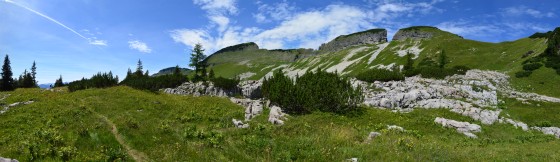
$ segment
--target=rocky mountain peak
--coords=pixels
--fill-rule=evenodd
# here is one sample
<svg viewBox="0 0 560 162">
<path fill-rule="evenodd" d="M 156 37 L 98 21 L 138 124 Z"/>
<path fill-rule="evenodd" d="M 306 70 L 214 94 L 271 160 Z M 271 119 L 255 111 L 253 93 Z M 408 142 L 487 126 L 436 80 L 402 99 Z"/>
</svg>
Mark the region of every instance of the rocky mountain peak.
<svg viewBox="0 0 560 162">
<path fill-rule="evenodd" d="M 404 28 L 399 30 L 394 36 L 392 40 L 395 41 L 395 40 L 399 41 L 401 40 L 405 40 L 409 38 L 414 39 L 428 39 L 433 37 L 434 33 L 424 30 L 425 29 L 432 29 L 439 30 L 439 29 L 435 27 L 425 26 L 412 26 L 414 27 Z"/>
<path fill-rule="evenodd" d="M 256 43 L 252 42 L 246 42 L 248 43 L 244 43 L 231 46 L 226 47 L 215 52 L 214 54 L 229 52 L 241 51 L 248 50 L 258 50 L 259 48 L 259 47 Z"/>
<path fill-rule="evenodd" d="M 319 51 L 332 52 L 344 49 L 350 46 L 368 44 L 387 42 L 387 30 L 385 29 L 372 29 L 364 31 L 355 33 L 347 35 L 342 35 L 337 37 L 333 40 L 325 44 L 323 44 L 319 47 Z"/>
</svg>

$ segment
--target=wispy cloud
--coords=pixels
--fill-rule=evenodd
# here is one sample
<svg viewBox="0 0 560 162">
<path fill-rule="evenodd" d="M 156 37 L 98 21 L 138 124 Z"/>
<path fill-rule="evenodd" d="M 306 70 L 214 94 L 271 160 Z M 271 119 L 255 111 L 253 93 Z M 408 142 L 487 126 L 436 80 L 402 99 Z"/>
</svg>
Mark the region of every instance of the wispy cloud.
<svg viewBox="0 0 560 162">
<path fill-rule="evenodd" d="M 89 44 L 94 45 L 103 46 L 107 46 L 107 41 L 103 40 L 92 40 L 94 41 L 90 41 Z"/>
<path fill-rule="evenodd" d="M 531 16 L 535 18 L 542 18 L 546 17 L 550 18 L 555 16 L 555 14 L 551 12 L 544 12 L 534 9 L 524 6 L 519 6 L 515 7 L 510 7 L 502 9 L 502 15 L 505 16 L 518 16 L 527 15 Z"/>
<path fill-rule="evenodd" d="M 331 40 L 340 35 L 359 31 L 372 28 L 377 24 L 382 25 L 391 24 L 394 19 L 412 14 L 425 14 L 433 12 L 439 12 L 442 11 L 434 6 L 442 0 L 435 0 L 428 2 L 413 3 L 388 1 L 375 1 L 370 3 L 375 3 L 374 8 L 366 8 L 339 3 L 327 6 L 321 9 L 315 9 L 304 11 L 298 11 L 294 4 L 283 1 L 271 4 L 265 4 L 259 1 L 256 2 L 259 7 L 258 11 L 252 14 L 256 22 L 261 23 L 274 22 L 276 25 L 266 29 L 254 27 L 243 27 L 237 26 L 230 21 L 228 16 L 238 13 L 235 0 L 194 0 L 195 4 L 200 5 L 202 9 L 207 10 L 208 16 L 211 24 L 217 24 L 214 28 L 188 29 L 178 29 L 171 31 L 170 35 L 174 41 L 184 44 L 190 47 L 197 43 L 201 43 L 206 48 L 208 52 L 212 52 L 224 47 L 245 42 L 256 42 L 261 47 L 270 49 L 281 48 L 317 48 L 320 44 Z M 219 32 L 211 32 L 216 29 Z"/>
<path fill-rule="evenodd" d="M 138 50 L 139 52 L 146 53 L 151 53 L 152 50 L 150 49 L 146 43 L 136 40 L 130 40 L 132 41 L 128 41 L 129 45 L 130 50 L 131 49 Z"/>
<path fill-rule="evenodd" d="M 15 2 L 11 0 L 3 0 L 6 2 L 22 8 L 27 10 L 50 21 L 64 28 L 82 38 L 89 42 L 89 44 L 94 45 L 96 45 L 107 46 L 107 45 L 106 41 L 102 40 L 97 40 L 89 38 L 88 38 L 79 33 L 75 30 L 69 27 L 55 19 L 51 18 L 51 17 L 39 12 L 35 10 L 20 4 Z"/>
</svg>

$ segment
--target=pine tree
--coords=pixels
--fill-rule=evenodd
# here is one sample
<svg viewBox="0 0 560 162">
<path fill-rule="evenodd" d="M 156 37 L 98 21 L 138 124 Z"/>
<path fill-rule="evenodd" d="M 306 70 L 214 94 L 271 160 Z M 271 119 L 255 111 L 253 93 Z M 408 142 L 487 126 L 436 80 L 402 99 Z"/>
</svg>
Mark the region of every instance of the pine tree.
<svg viewBox="0 0 560 162">
<path fill-rule="evenodd" d="M 134 74 L 138 77 L 142 77 L 143 75 L 143 66 L 141 60 L 139 59 L 137 64 L 137 68 Z"/>
<path fill-rule="evenodd" d="M 9 57 L 10 56 L 6 55 L 4 61 L 4 63 L 2 67 L 2 76 L 1 80 L 0 89 L 2 91 L 11 91 L 15 89 L 14 84 L 14 80 L 12 77 L 13 74 L 11 69 Z"/>
<path fill-rule="evenodd" d="M 194 48 L 191 53 L 191 63 L 188 65 L 195 68 L 195 78 L 193 78 L 197 81 L 202 80 L 206 77 L 206 66 L 207 66 L 204 60 L 206 57 L 204 54 L 204 50 L 201 44 L 196 44 Z"/>
<path fill-rule="evenodd" d="M 149 70 L 146 70 L 145 74 L 144 72 L 144 76 L 148 77 L 149 75 Z"/>
<path fill-rule="evenodd" d="M 181 71 L 179 66 L 178 65 L 174 68 L 173 75 L 178 76 L 176 75 L 181 75 Z"/>
<path fill-rule="evenodd" d="M 36 80 L 36 73 L 37 75 L 36 68 L 36 62 L 34 61 L 32 65 L 31 70 L 32 81 L 34 85 L 34 87 L 38 87 L 37 83 L 38 83 Z"/>
<path fill-rule="evenodd" d="M 412 54 L 411 53 L 407 53 L 406 58 L 407 59 L 405 65 L 403 67 L 403 71 L 408 72 L 406 71 L 410 71 L 414 68 L 413 67 L 414 62 L 412 58 Z"/>
<path fill-rule="evenodd" d="M 54 87 L 60 87 L 64 86 L 63 79 L 62 81 L 62 76 L 60 75 L 59 79 L 56 80 L 54 84 Z"/>
<path fill-rule="evenodd" d="M 439 63 L 439 68 L 443 69 L 447 63 L 448 59 L 447 61 L 447 57 L 444 50 L 441 50 L 438 63 Z"/>
</svg>

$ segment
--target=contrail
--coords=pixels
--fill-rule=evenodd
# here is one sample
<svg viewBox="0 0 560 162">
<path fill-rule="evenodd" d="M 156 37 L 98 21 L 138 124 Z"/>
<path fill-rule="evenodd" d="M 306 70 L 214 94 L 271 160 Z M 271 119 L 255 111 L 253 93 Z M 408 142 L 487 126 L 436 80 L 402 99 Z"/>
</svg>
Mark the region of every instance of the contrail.
<svg viewBox="0 0 560 162">
<path fill-rule="evenodd" d="M 10 3 L 17 6 L 25 9 L 34 13 L 51 21 L 63 27 L 72 32 L 80 37 L 85 39 L 86 40 L 91 43 L 90 39 L 89 39 L 82 35 L 77 32 L 69 27 L 54 19 L 50 17 L 32 9 L 25 6 L 19 4 L 11 0 L 4 0 L 5 2 Z"/>
</svg>

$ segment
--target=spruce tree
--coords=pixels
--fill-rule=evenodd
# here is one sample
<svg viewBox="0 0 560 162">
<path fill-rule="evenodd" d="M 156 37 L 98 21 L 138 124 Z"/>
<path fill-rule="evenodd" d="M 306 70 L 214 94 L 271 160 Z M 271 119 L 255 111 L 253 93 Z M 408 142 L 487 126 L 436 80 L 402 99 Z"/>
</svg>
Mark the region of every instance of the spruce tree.
<svg viewBox="0 0 560 162">
<path fill-rule="evenodd" d="M 181 75 L 181 71 L 179 66 L 178 65 L 174 68 L 173 75 L 178 76 L 176 75 Z"/>
<path fill-rule="evenodd" d="M 146 70 L 145 74 L 144 72 L 144 76 L 148 77 L 149 75 L 149 70 Z"/>
<path fill-rule="evenodd" d="M 439 68 L 443 69 L 447 63 L 448 59 L 447 61 L 447 57 L 444 50 L 441 50 L 438 63 L 439 63 Z"/>
<path fill-rule="evenodd" d="M 36 62 L 34 61 L 32 65 L 31 70 L 32 81 L 35 87 L 38 87 L 37 83 L 38 83 L 36 80 L 36 73 L 37 75 L 36 68 Z"/>
<path fill-rule="evenodd" d="M 137 68 L 134 74 L 138 77 L 142 77 L 143 75 L 143 66 L 141 60 L 139 59 L 137 64 Z"/>
<path fill-rule="evenodd" d="M 406 73 L 411 71 L 413 70 L 413 66 L 414 62 L 412 58 L 412 54 L 411 53 L 407 53 L 406 58 L 407 59 L 406 62 L 403 67 L 403 71 Z"/>
<path fill-rule="evenodd" d="M 188 65 L 195 68 L 195 78 L 193 78 L 197 81 L 203 80 L 206 76 L 206 64 L 204 60 L 206 57 L 204 54 L 204 50 L 201 44 L 196 44 L 191 53 L 191 63 Z"/>
<path fill-rule="evenodd" d="M 4 61 L 4 63 L 2 67 L 2 76 L 1 80 L 0 89 L 2 91 L 11 91 L 15 89 L 14 84 L 14 79 L 12 78 L 13 74 L 11 69 L 9 57 L 10 56 L 6 55 Z"/>
<path fill-rule="evenodd" d="M 60 75 L 59 79 L 56 80 L 54 84 L 54 87 L 60 87 L 64 86 L 63 79 L 62 81 L 62 76 Z"/>
</svg>

